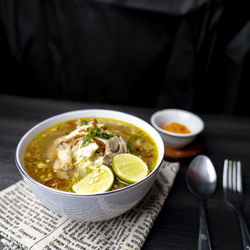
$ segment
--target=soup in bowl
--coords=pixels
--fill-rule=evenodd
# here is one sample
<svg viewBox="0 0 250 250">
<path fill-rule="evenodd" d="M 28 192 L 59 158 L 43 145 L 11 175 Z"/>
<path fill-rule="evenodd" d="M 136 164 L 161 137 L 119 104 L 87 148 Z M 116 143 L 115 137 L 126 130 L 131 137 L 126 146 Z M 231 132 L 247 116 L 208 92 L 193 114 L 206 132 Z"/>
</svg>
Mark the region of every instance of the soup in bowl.
<svg viewBox="0 0 250 250">
<path fill-rule="evenodd" d="M 40 123 L 27 132 L 19 142 L 16 153 L 16 163 L 27 185 L 43 204 L 58 214 L 78 220 L 97 221 L 113 218 L 127 211 L 139 202 L 151 187 L 157 175 L 164 155 L 164 147 L 161 137 L 153 127 L 144 121 L 132 115 L 116 111 L 91 109 L 70 112 L 55 116 Z"/>
</svg>

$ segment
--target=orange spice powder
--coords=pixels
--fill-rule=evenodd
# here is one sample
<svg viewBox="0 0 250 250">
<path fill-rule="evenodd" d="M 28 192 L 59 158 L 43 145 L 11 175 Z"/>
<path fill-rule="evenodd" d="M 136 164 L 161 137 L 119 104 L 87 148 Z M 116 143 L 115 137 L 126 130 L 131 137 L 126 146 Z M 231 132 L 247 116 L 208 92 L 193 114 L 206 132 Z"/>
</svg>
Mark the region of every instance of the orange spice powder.
<svg viewBox="0 0 250 250">
<path fill-rule="evenodd" d="M 163 127 L 162 128 L 167 131 L 175 133 L 186 134 L 190 133 L 190 131 L 185 125 L 175 122 L 171 122 L 173 123 L 168 124 Z"/>
</svg>

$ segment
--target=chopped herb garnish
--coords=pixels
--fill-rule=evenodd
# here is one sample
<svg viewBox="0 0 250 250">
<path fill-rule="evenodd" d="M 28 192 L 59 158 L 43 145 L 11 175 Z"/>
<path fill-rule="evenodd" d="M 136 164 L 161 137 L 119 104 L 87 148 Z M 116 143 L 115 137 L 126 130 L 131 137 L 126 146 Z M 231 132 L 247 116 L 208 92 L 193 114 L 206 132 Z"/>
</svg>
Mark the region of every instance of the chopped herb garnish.
<svg viewBox="0 0 250 250">
<path fill-rule="evenodd" d="M 138 140 L 142 138 L 142 134 L 136 134 L 135 136 L 135 140 Z"/>
<path fill-rule="evenodd" d="M 113 137 L 114 137 L 114 135 L 106 133 L 107 132 L 100 132 L 96 133 L 96 136 L 104 139 L 109 139 Z"/>
<path fill-rule="evenodd" d="M 142 148 L 139 149 L 139 150 L 141 154 L 145 154 L 147 152 Z"/>
<path fill-rule="evenodd" d="M 89 132 L 91 136 L 97 137 L 105 139 L 109 139 L 114 136 L 114 135 L 106 133 L 107 132 L 103 132 L 99 129 L 101 128 L 98 128 L 95 124 L 95 127 L 93 128 L 89 128 L 88 132 Z"/>
<path fill-rule="evenodd" d="M 95 128 L 89 128 L 88 131 L 89 134 L 94 135 L 96 134 L 98 130 Z"/>
<path fill-rule="evenodd" d="M 128 141 L 127 144 L 127 149 L 128 147 L 129 151 L 133 151 L 134 147 L 134 145 L 130 142 L 132 141 Z"/>
<path fill-rule="evenodd" d="M 94 128 L 92 127 L 88 129 L 88 133 L 83 137 L 83 141 L 81 145 L 82 148 L 87 142 L 91 142 L 94 140 L 91 138 L 96 137 L 97 137 L 105 139 L 109 139 L 115 136 L 113 134 L 109 134 L 105 132 L 102 132 L 100 128 L 98 128 L 95 124 Z"/>
<path fill-rule="evenodd" d="M 129 140 L 134 140 L 135 141 L 141 139 L 143 135 L 141 134 L 130 134 L 132 135 L 127 135 L 126 139 L 127 138 Z"/>
<path fill-rule="evenodd" d="M 82 147 L 88 142 L 90 142 L 91 136 L 90 134 L 86 134 L 83 138 L 83 139 L 82 143 L 80 147 Z"/>
<path fill-rule="evenodd" d="M 84 120 L 83 123 L 83 125 L 88 125 L 88 121 Z"/>
</svg>

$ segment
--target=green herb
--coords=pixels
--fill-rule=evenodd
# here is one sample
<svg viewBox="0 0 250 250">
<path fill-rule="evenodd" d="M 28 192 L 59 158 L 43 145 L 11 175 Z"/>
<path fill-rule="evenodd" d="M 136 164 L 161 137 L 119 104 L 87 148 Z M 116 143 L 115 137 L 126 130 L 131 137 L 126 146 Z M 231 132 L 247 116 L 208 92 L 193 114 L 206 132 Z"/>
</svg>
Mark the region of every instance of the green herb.
<svg viewBox="0 0 250 250">
<path fill-rule="evenodd" d="M 83 147 L 88 141 L 89 143 L 91 139 L 91 135 L 90 134 L 86 134 L 83 138 L 83 139 L 82 143 L 80 147 Z"/>
<path fill-rule="evenodd" d="M 101 128 L 98 128 L 95 124 L 95 127 L 93 128 L 89 128 L 88 132 L 89 132 L 91 136 L 97 137 L 105 139 L 109 139 L 114 136 L 114 135 L 106 133 L 107 132 L 103 132 L 99 129 Z"/>
<path fill-rule="evenodd" d="M 114 137 L 114 135 L 106 133 L 107 132 L 97 132 L 96 135 L 97 137 L 105 139 L 109 139 L 113 137 Z"/>
<path fill-rule="evenodd" d="M 133 136 L 135 137 L 135 140 L 138 140 L 142 138 L 142 134 L 137 134 Z"/>
<path fill-rule="evenodd" d="M 129 151 L 133 151 L 134 147 L 134 145 L 130 142 L 132 141 L 127 141 L 127 149 L 128 147 Z"/>
<path fill-rule="evenodd" d="M 82 148 L 87 142 L 93 142 L 93 137 L 97 137 L 105 139 L 109 139 L 113 137 L 114 137 L 114 135 L 106 133 L 107 132 L 102 132 L 95 124 L 94 128 L 92 127 L 88 129 L 88 133 L 83 137 L 83 141 L 81 145 Z"/>
<path fill-rule="evenodd" d="M 84 120 L 83 123 L 83 125 L 88 125 L 88 121 Z"/>
<path fill-rule="evenodd" d="M 127 140 L 131 140 L 135 141 L 141 139 L 143 135 L 141 134 L 130 134 L 132 135 L 127 135 L 127 138 L 126 136 Z"/>
<path fill-rule="evenodd" d="M 142 148 L 139 149 L 139 150 L 141 154 L 145 154 L 147 152 Z"/>
<path fill-rule="evenodd" d="M 95 135 L 99 132 L 100 132 L 100 129 L 97 127 L 93 128 L 89 128 L 88 131 L 90 134 L 94 136 Z"/>
</svg>

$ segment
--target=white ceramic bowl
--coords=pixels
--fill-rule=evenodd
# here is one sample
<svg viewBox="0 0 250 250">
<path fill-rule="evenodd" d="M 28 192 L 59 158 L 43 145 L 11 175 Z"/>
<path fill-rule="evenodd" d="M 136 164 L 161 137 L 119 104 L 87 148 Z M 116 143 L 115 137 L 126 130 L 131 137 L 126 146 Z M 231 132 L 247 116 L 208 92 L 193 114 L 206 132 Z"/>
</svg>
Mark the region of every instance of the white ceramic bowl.
<svg viewBox="0 0 250 250">
<path fill-rule="evenodd" d="M 164 109 L 166 110 L 162 110 L 155 113 L 151 116 L 151 122 L 152 124 L 160 134 L 162 137 L 164 142 L 168 147 L 173 148 L 182 148 L 192 142 L 198 134 L 202 132 L 204 128 L 204 123 L 200 117 L 188 111 L 177 109 Z M 165 125 L 170 123 L 172 122 L 176 122 L 184 125 L 190 130 L 190 134 L 182 134 L 170 132 L 163 129 L 161 128 Z"/>
<path fill-rule="evenodd" d="M 149 190 L 153 184 L 155 180 L 164 156 L 164 145 L 161 137 L 157 131 L 150 125 L 144 121 L 132 115 L 116 111 L 97 109 L 90 109 L 84 110 L 70 112 L 58 115 L 48 119 L 40 123 L 28 131 L 22 138 L 17 146 L 16 155 L 16 164 L 26 183 L 30 189 L 44 205 L 59 214 L 76 220 L 93 221 L 98 221 L 110 219 L 119 215 L 125 212 L 137 204 Z M 36 135 L 55 124 L 75 118 L 94 117 L 92 116 L 99 117 L 112 118 L 130 123 L 142 129 L 151 136 L 157 145 L 158 153 L 158 157 L 155 169 L 146 177 L 142 180 L 125 188 L 98 194 L 90 195 L 83 195 L 56 190 L 46 186 L 36 181 L 29 176 L 25 170 L 24 165 L 24 153 L 29 143 Z"/>
</svg>

